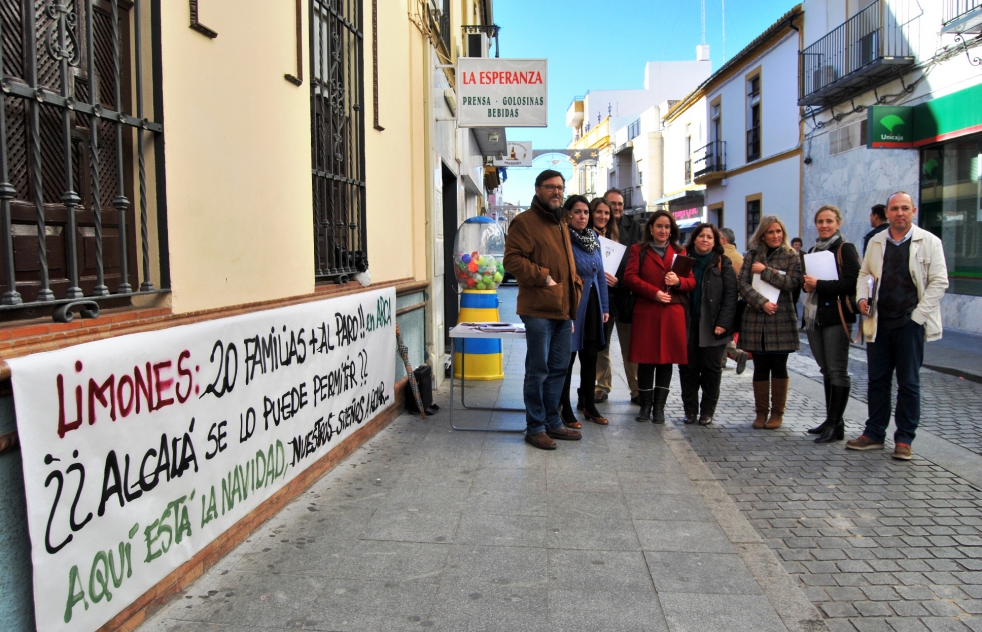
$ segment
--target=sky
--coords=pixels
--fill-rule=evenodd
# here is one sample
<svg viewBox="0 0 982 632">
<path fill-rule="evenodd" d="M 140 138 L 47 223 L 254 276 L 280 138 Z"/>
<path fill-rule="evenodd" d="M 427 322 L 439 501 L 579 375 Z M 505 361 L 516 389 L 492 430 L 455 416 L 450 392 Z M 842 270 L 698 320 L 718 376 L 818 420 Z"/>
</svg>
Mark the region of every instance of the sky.
<svg viewBox="0 0 982 632">
<path fill-rule="evenodd" d="M 507 140 L 533 141 L 533 148 L 566 148 L 572 137 L 572 130 L 565 127 L 565 114 L 573 98 L 590 90 L 643 88 L 644 65 L 648 61 L 695 60 L 696 45 L 701 43 L 701 1 L 695 0 L 493 0 L 494 20 L 500 27 L 500 56 L 515 58 L 548 58 L 548 86 L 549 126 L 545 128 L 507 128 Z M 714 71 L 798 3 L 794 0 L 725 0 L 725 57 L 721 9 L 723 0 L 706 0 L 706 38 Z M 534 194 L 534 177 L 545 168 L 557 168 L 568 177 L 572 172 L 571 164 L 564 160 L 554 164 L 544 156 L 528 169 L 509 168 L 507 181 L 503 187 L 505 202 L 527 205 Z"/>
</svg>

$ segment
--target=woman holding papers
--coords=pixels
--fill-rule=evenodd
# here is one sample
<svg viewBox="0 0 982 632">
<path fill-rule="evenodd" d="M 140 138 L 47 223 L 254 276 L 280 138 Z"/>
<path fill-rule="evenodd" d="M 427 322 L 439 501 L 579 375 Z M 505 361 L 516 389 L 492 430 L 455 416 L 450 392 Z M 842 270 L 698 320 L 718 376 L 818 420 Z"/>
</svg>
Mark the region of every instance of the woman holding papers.
<svg viewBox="0 0 982 632">
<path fill-rule="evenodd" d="M 636 295 L 633 316 L 629 361 L 638 363 L 638 382 L 640 411 L 635 420 L 642 422 L 650 418 L 655 423 L 665 423 L 664 410 L 669 392 L 673 364 L 687 364 L 685 308 L 683 304 L 684 296 L 695 288 L 696 282 L 690 266 L 683 274 L 672 271 L 677 259 L 687 260 L 685 249 L 678 243 L 680 232 L 674 219 L 667 211 L 657 211 L 646 222 L 641 243 L 631 246 L 623 284 Z"/>
<path fill-rule="evenodd" d="M 802 285 L 802 275 L 798 254 L 790 247 L 785 226 L 777 216 L 763 216 L 751 239 L 738 280 L 739 291 L 746 302 L 738 348 L 752 353 L 754 365 L 753 385 L 756 415 L 752 428 L 776 429 L 782 424 L 789 384 L 787 369 L 788 355 L 800 348 L 793 292 Z"/>
<path fill-rule="evenodd" d="M 857 249 L 843 238 L 840 231 L 842 216 L 838 207 L 826 205 L 820 208 L 814 218 L 819 237 L 815 245 L 804 257 L 805 272 L 803 289 L 807 293 L 804 302 L 803 323 L 812 353 L 822 373 L 825 388 L 826 418 L 822 424 L 807 431 L 812 434 L 820 434 L 815 443 L 825 443 L 842 440 L 845 436 L 843 415 L 848 402 L 851 384 L 848 368 L 848 357 L 852 325 L 856 320 L 856 287 L 861 264 Z"/>
<path fill-rule="evenodd" d="M 607 345 L 603 327 L 609 317 L 608 295 L 601 251 L 596 232 L 588 227 L 591 212 L 586 198 L 580 195 L 572 195 L 563 206 L 570 211 L 568 222 L 576 270 L 583 283 L 583 289 L 573 329 L 571 344 L 572 351 L 561 401 L 561 414 L 564 424 L 572 428 L 581 428 L 581 423 L 577 421 L 570 402 L 570 392 L 572 374 L 577 352 L 580 358 L 580 377 L 579 400 L 586 418 L 598 424 L 606 425 L 609 421 L 597 411 L 594 400 L 597 359 L 598 351 Z"/>
<path fill-rule="evenodd" d="M 679 371 L 686 424 L 708 425 L 712 422 L 720 392 L 722 366 L 728 341 L 732 339 L 732 326 L 736 308 L 737 292 L 736 274 L 729 258 L 725 256 L 718 229 L 710 223 L 701 223 L 691 234 L 686 250 L 696 262 L 693 270 L 696 283 L 690 299 L 687 353 L 688 364 L 679 364 Z M 700 406 L 699 396 L 700 386 L 702 390 L 702 401 Z"/>
</svg>

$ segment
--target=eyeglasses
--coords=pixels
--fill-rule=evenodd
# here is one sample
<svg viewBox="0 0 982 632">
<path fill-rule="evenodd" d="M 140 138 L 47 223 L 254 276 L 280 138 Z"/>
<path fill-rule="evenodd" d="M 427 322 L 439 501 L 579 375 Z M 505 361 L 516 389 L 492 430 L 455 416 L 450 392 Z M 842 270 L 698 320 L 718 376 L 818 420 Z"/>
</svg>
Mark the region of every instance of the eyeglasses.
<svg viewBox="0 0 982 632">
<path fill-rule="evenodd" d="M 560 185 L 540 185 L 544 190 L 554 192 L 560 193 L 564 192 L 564 186 Z"/>
</svg>

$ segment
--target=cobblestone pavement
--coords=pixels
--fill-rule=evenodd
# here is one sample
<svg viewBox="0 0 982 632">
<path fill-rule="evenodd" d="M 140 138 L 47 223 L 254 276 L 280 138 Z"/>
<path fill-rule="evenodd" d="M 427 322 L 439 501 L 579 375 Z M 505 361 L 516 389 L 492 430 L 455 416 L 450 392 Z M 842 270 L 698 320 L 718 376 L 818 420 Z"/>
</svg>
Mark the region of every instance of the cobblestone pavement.
<svg viewBox="0 0 982 632">
<path fill-rule="evenodd" d="M 974 382 L 924 368 L 921 373 L 922 416 L 920 427 L 942 438 L 982 456 L 982 385 Z M 855 347 L 850 350 L 850 373 L 852 380 L 852 397 L 865 403 L 867 399 L 867 366 L 865 349 Z M 806 339 L 802 335 L 802 351 L 789 357 L 789 368 L 798 373 L 821 382 L 821 376 L 810 352 Z M 982 366 L 982 357 L 978 361 Z"/>
<path fill-rule="evenodd" d="M 868 631 L 982 630 L 982 589 L 982 490 L 919 455 L 907 463 L 891 460 L 888 451 L 847 452 L 841 444 L 815 445 L 804 431 L 822 418 L 823 403 L 801 393 L 821 393 L 793 373 L 785 425 L 777 431 L 750 430 L 752 405 L 751 370 L 742 375 L 725 372 L 720 410 L 741 412 L 718 415 L 714 425 L 704 428 L 675 423 L 739 507 L 824 615 L 831 630 Z M 979 385 L 931 371 L 923 372 L 924 429 L 978 453 Z M 821 378 L 806 349 L 788 365 L 809 379 Z M 853 400 L 849 416 L 858 421 L 866 416 L 863 402 Z M 866 365 L 854 356 L 865 352 L 853 350 L 852 373 L 861 379 Z M 856 379 L 852 390 L 865 399 L 865 380 Z M 862 426 L 854 421 L 847 425 L 847 436 L 857 436 Z M 681 402 L 673 397 L 677 418 L 681 418 Z M 952 414 L 964 416 L 959 429 Z"/>
</svg>

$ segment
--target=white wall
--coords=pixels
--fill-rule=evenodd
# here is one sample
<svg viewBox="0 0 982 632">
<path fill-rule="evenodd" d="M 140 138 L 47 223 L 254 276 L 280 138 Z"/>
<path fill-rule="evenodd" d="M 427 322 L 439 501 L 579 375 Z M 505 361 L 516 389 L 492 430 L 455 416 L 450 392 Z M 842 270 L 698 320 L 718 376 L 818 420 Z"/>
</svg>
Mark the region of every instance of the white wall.
<svg viewBox="0 0 982 632">
<path fill-rule="evenodd" d="M 697 149 L 706 145 L 708 141 L 707 127 L 708 111 L 706 98 L 700 98 L 663 129 L 664 145 L 663 176 L 664 180 L 663 190 L 665 195 L 671 195 L 687 188 L 691 188 L 691 184 L 685 183 L 685 174 L 684 163 L 686 159 L 685 150 L 685 139 L 687 135 L 687 126 L 691 124 L 693 156 Z"/>
<path fill-rule="evenodd" d="M 726 166 L 729 171 L 746 165 L 747 135 L 749 115 L 747 76 L 753 74 L 759 67 L 761 79 L 762 132 L 760 160 L 796 148 L 799 143 L 799 109 L 797 105 L 798 89 L 798 35 L 792 31 L 779 43 L 755 59 L 749 61 L 741 71 L 708 93 L 707 102 L 712 104 L 719 95 L 722 106 L 722 138 L 726 143 Z M 708 111 L 704 124 L 709 127 Z"/>
<path fill-rule="evenodd" d="M 789 234 L 789 239 L 800 235 L 799 216 L 800 184 L 800 161 L 798 155 L 726 179 L 726 186 L 715 186 L 707 189 L 706 194 L 707 207 L 723 201 L 723 226 L 733 230 L 737 239 L 736 248 L 742 252 L 746 250 L 747 239 L 746 226 L 746 197 L 757 193 L 762 195 L 761 211 L 762 215 L 777 215 L 786 224 Z"/>
</svg>

